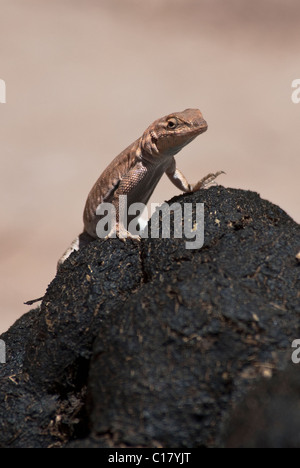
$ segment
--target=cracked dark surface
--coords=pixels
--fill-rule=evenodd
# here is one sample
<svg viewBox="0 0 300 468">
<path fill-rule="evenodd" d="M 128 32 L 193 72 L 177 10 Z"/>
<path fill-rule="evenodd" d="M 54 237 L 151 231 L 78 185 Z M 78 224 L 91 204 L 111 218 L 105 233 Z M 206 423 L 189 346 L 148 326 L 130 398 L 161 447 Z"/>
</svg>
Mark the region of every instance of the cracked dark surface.
<svg viewBox="0 0 300 468">
<path fill-rule="evenodd" d="M 143 239 L 140 243 L 128 239 L 125 244 L 117 239 L 93 242 L 67 260 L 49 287 L 41 307 L 23 316 L 1 338 L 6 341 L 8 350 L 7 364 L 0 367 L 0 447 L 119 447 L 128 446 L 199 447 L 224 446 L 227 436 L 224 429 L 234 407 L 242 401 L 255 383 L 267 379 L 271 387 L 274 376 L 290 362 L 292 340 L 300 336 L 300 266 L 294 257 L 300 249 L 300 227 L 282 210 L 249 191 L 213 187 L 196 193 L 173 198 L 170 202 L 189 203 L 203 202 L 205 206 L 205 241 L 202 250 L 185 250 L 185 239 Z"/>
</svg>

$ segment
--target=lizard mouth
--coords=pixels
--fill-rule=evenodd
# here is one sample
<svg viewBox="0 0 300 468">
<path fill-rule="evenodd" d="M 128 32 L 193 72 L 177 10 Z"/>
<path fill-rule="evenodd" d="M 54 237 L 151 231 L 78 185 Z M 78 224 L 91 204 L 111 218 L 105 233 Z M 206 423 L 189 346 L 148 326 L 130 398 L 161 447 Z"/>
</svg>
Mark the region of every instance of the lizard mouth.
<svg viewBox="0 0 300 468">
<path fill-rule="evenodd" d="M 203 120 L 197 125 L 197 129 L 199 133 L 199 134 L 204 133 L 206 130 L 207 132 L 208 127 L 207 122 L 204 120 Z"/>
</svg>

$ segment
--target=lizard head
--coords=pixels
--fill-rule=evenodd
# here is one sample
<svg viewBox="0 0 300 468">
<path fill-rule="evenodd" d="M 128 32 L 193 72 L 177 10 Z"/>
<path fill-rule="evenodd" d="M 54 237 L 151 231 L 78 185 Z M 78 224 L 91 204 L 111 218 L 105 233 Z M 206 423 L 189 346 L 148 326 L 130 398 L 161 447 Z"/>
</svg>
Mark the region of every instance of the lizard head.
<svg viewBox="0 0 300 468">
<path fill-rule="evenodd" d="M 160 155 L 172 156 L 179 152 L 183 147 L 189 143 L 200 134 L 206 131 L 208 127 L 206 122 L 203 117 L 199 109 L 187 109 L 181 112 L 175 112 L 157 120 L 144 132 L 141 143 L 142 147 L 145 151 L 153 156 L 162 156 Z"/>
</svg>

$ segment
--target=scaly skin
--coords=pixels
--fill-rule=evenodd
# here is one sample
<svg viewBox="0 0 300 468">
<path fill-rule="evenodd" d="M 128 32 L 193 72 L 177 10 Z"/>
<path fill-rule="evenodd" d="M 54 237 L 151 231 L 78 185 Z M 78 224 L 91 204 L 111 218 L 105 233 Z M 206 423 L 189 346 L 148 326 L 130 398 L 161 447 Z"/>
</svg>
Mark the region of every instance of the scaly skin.
<svg viewBox="0 0 300 468">
<path fill-rule="evenodd" d="M 88 196 L 83 214 L 84 232 L 78 236 L 58 262 L 59 267 L 73 251 L 77 250 L 84 244 L 97 237 L 96 228 L 100 216 L 96 214 L 97 207 L 102 203 L 107 202 L 112 204 L 116 211 L 116 226 L 109 236 L 114 235 L 121 237 L 136 237 L 127 232 L 127 226 L 124 226 L 119 218 L 119 195 L 126 195 L 128 208 L 132 203 L 140 202 L 146 205 L 149 199 L 163 174 L 166 173 L 175 186 L 184 192 L 192 192 L 198 190 L 214 180 L 222 171 L 207 176 L 192 186 L 177 168 L 174 156 L 185 146 L 199 135 L 207 130 L 207 123 L 198 109 L 187 109 L 182 112 L 175 112 L 153 122 L 145 131 L 143 135 L 117 156 L 104 171 L 95 183 Z"/>
</svg>

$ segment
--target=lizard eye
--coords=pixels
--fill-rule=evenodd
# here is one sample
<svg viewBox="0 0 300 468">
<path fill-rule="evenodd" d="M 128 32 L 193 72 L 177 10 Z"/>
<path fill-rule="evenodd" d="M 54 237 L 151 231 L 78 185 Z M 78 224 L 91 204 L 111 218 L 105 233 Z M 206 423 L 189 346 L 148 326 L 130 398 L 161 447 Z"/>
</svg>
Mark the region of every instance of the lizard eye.
<svg viewBox="0 0 300 468">
<path fill-rule="evenodd" d="M 168 120 L 167 127 L 170 129 L 174 129 L 177 125 L 177 120 L 174 118 L 172 118 Z"/>
</svg>

